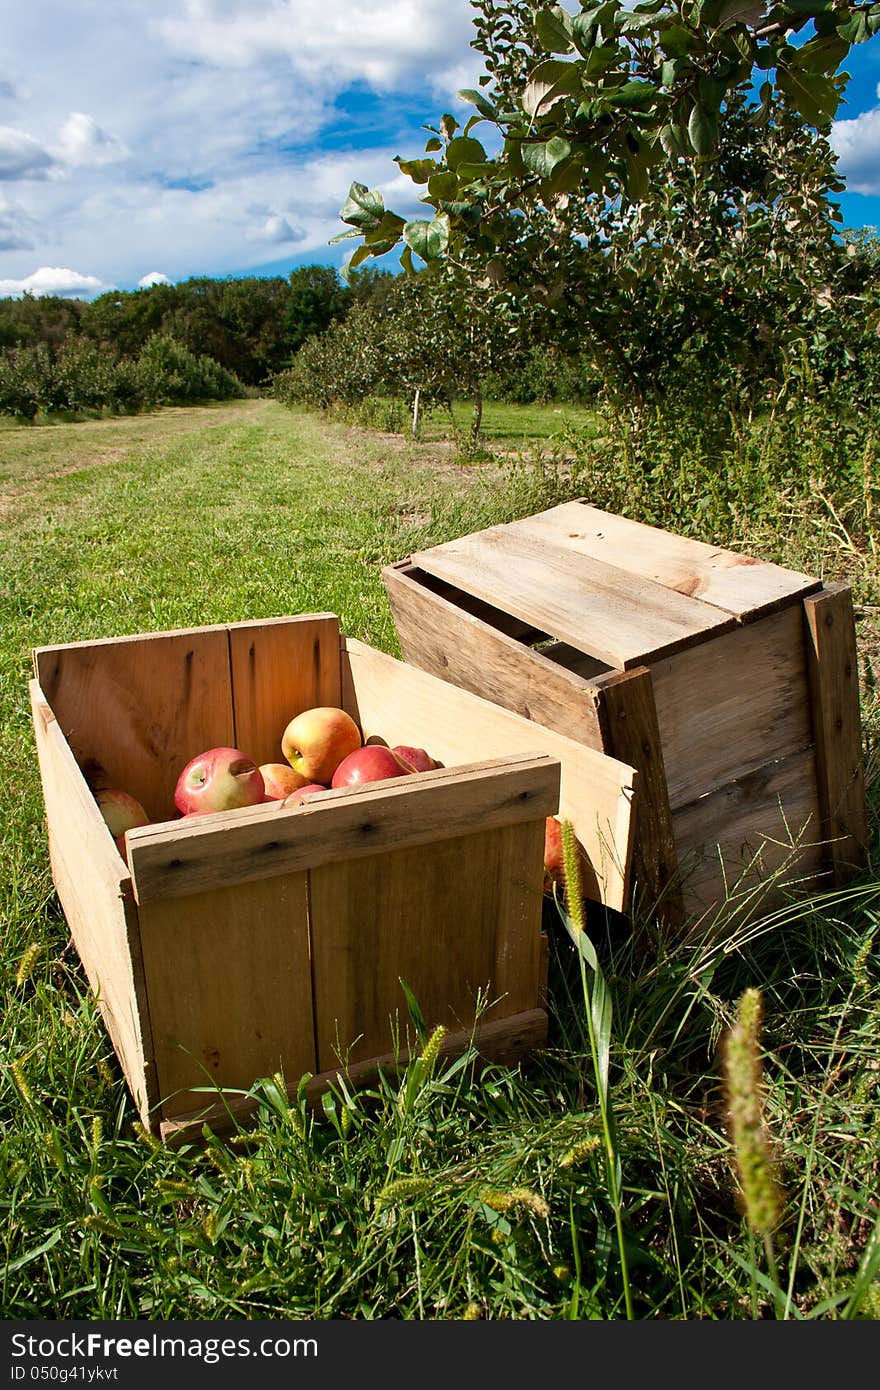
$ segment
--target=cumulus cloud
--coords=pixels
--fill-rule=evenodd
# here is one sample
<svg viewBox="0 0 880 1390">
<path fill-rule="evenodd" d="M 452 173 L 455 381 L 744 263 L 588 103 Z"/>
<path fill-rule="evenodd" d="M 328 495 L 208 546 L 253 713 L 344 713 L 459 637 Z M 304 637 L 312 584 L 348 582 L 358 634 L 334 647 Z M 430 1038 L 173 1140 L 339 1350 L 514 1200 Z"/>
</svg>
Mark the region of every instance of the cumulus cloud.
<svg viewBox="0 0 880 1390">
<path fill-rule="evenodd" d="M 152 271 L 140 278 L 137 283 L 139 288 L 148 288 L 158 284 L 165 284 L 170 285 L 174 282 L 162 272 L 158 271 Z"/>
<path fill-rule="evenodd" d="M 880 195 L 880 105 L 851 119 L 836 121 L 832 128 L 831 143 L 838 157 L 838 167 L 850 191 L 868 195 Z"/>
<path fill-rule="evenodd" d="M 48 177 L 54 162 L 51 155 L 32 136 L 8 126 L 0 126 L 0 179 L 6 180 L 21 179 L 44 179 Z"/>
<path fill-rule="evenodd" d="M 473 16 L 468 0 L 373 0 L 372 4 L 353 5 L 350 0 L 323 0 L 317 20 L 313 0 L 184 0 L 182 12 L 159 22 L 159 29 L 177 49 L 217 65 L 236 68 L 273 58 L 283 59 L 298 72 L 335 84 L 340 80 L 364 81 L 384 91 L 421 71 L 422 79 L 436 89 L 440 75 L 458 65 L 471 37 Z"/>
<path fill-rule="evenodd" d="M 69 165 L 78 166 L 101 166 L 116 163 L 126 159 L 130 153 L 117 138 L 105 130 L 90 116 L 81 112 L 72 112 L 61 127 L 56 148 L 59 158 Z"/>
<path fill-rule="evenodd" d="M 6 201 L 0 195 L 0 251 L 28 250 L 33 248 L 36 225 L 19 206 Z"/>
<path fill-rule="evenodd" d="M 81 298 L 92 298 L 106 288 L 97 277 L 83 274 L 67 268 L 51 267 L 41 267 L 30 275 L 19 280 L 9 279 L 0 279 L 0 296 L 10 297 L 20 295 L 28 292 L 37 296 L 48 295 Z"/>
<path fill-rule="evenodd" d="M 299 242 L 303 239 L 303 232 L 291 224 L 287 217 L 277 213 L 269 213 L 263 216 L 259 214 L 260 220 L 246 230 L 245 234 L 249 240 L 269 244 L 280 245 Z"/>
</svg>

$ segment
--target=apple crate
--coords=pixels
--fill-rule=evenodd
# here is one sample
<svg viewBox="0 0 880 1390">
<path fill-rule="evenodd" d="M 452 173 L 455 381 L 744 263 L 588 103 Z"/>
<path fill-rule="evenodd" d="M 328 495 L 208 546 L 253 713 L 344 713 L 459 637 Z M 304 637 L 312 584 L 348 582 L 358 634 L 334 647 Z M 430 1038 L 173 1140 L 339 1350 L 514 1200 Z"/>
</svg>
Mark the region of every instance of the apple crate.
<svg viewBox="0 0 880 1390">
<path fill-rule="evenodd" d="M 407 1060 L 408 1014 L 401 979 L 414 992 L 429 1026 L 446 1026 L 446 1051 L 461 1051 L 473 1038 L 482 1057 L 514 1062 L 546 1039 L 546 941 L 541 931 L 544 817 L 558 811 L 563 756 L 592 787 L 593 827 L 587 838 L 599 881 L 618 894 L 631 852 L 632 769 L 343 635 L 333 614 L 306 615 L 35 648 L 31 697 L 54 883 L 81 960 L 145 1126 L 169 1139 L 253 1111 L 253 1081 L 280 1071 L 293 1086 L 308 1072 L 314 1096 L 340 1071 L 353 1080 Z M 275 803 L 177 819 L 172 796 L 179 771 L 194 754 L 212 746 L 238 746 L 258 763 L 279 760 L 281 732 L 295 713 L 319 705 L 342 705 L 370 739 L 428 747 L 442 768 L 359 788 L 321 792 L 296 807 Z M 122 787 L 142 801 L 152 824 L 126 832 L 126 863 L 101 816 L 91 788 Z"/>
<path fill-rule="evenodd" d="M 866 861 L 866 817 L 853 611 L 849 589 L 610 514 L 580 499 L 413 554 L 382 570 L 404 660 L 637 768 L 640 781 L 634 858 L 625 894 L 631 905 L 634 892 L 671 923 L 693 916 L 709 921 L 722 899 L 736 894 L 742 915 L 813 886 L 838 884 Z"/>
</svg>

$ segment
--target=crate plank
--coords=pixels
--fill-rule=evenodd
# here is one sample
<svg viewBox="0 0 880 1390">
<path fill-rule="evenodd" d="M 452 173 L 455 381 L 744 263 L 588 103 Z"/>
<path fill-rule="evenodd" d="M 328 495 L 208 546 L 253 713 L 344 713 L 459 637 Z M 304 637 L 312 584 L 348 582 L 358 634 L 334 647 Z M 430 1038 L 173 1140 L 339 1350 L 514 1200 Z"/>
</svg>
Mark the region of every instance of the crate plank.
<svg viewBox="0 0 880 1390">
<path fill-rule="evenodd" d="M 284 761 L 280 741 L 288 722 L 301 711 L 318 706 L 338 706 L 340 698 L 338 618 L 330 613 L 229 624 L 228 629 L 234 712 L 235 744 L 258 764 Z"/>
<path fill-rule="evenodd" d="M 827 878 L 827 863 L 822 842 L 813 750 L 809 749 L 783 760 L 772 762 L 672 813 L 682 880 L 691 910 L 707 912 L 718 906 L 727 892 L 740 900 L 754 892 L 762 909 L 779 900 L 788 891 L 801 894 L 805 887 L 821 886 Z M 766 893 L 760 885 L 770 885 Z"/>
<path fill-rule="evenodd" d="M 37 680 L 29 683 L 34 730 L 49 831 L 49 846 L 53 880 L 75 946 L 143 1122 L 149 1126 L 158 1096 L 137 915 L 132 893 L 130 876 Z"/>
<path fill-rule="evenodd" d="M 545 823 L 541 820 L 480 832 L 414 849 L 395 850 L 362 860 L 325 866 L 312 870 L 310 884 L 318 1068 L 323 1072 L 348 1061 L 355 1063 L 388 1052 L 410 1024 L 407 1003 L 399 982 L 402 978 L 415 995 L 429 1028 L 440 1023 L 456 1033 L 474 1023 L 480 999 L 489 1001 L 486 1018 L 518 1013 L 536 1003 L 540 990 L 540 941 L 543 900 L 540 888 Z"/>
<path fill-rule="evenodd" d="M 734 624 L 736 619 L 718 609 L 601 560 L 575 552 L 512 524 L 493 527 L 412 555 L 415 565 L 535 625 L 550 636 L 575 647 L 621 670 L 648 663 L 662 653 L 670 653 Z"/>
<path fill-rule="evenodd" d="M 316 1071 L 315 1060 L 306 873 L 298 873 L 240 884 L 231 877 L 225 885 L 205 893 L 139 905 L 144 971 L 149 996 L 157 1086 L 163 1101 L 162 1117 L 189 1111 L 205 1101 L 194 1088 L 209 1086 L 248 1088 L 256 1078 L 283 1068 L 290 1077 Z"/>
<path fill-rule="evenodd" d="M 554 813 L 559 801 L 559 764 L 541 752 L 399 777 L 353 789 L 326 790 L 292 807 L 276 802 L 147 826 L 127 832 L 127 844 L 135 895 L 139 904 L 162 899 L 180 900 L 187 894 L 210 891 L 232 880 L 244 882 L 350 858 L 360 858 L 387 846 L 417 846 L 460 834 L 475 823 L 488 827 Z"/>
<path fill-rule="evenodd" d="M 225 627 L 210 627 L 37 648 L 34 653 L 35 674 L 81 768 L 92 785 L 119 786 L 139 799 L 152 820 L 162 820 L 174 814 L 174 789 L 181 769 L 194 756 L 209 747 L 234 745 L 235 735 L 229 667 L 228 637 Z"/>
<path fill-rule="evenodd" d="M 768 751 L 781 760 L 811 745 L 812 737 L 801 606 L 798 602 L 791 607 L 652 665 L 652 677 L 667 776 L 669 801 L 673 809 L 689 804 L 694 798 L 737 780 L 768 762 Z"/>
<path fill-rule="evenodd" d="M 413 574 L 398 566 L 388 566 L 382 573 L 398 632 L 404 661 L 596 749 L 602 745 L 594 703 L 587 685 L 552 656 L 531 650 L 506 632 L 498 630 L 449 599 L 433 594 L 426 612 L 425 591 Z"/>
<path fill-rule="evenodd" d="M 816 591 L 821 585 L 819 579 L 766 562 L 598 509 L 585 500 L 564 503 L 529 518 L 511 523 L 510 530 L 558 545 L 590 559 L 601 561 L 699 600 L 743 620 L 763 614 L 795 597 Z"/>
<path fill-rule="evenodd" d="M 558 815 L 571 821 L 594 875 L 584 877 L 585 895 L 621 912 L 626 908 L 633 841 L 632 804 L 637 775 L 632 767 L 441 680 L 379 652 L 349 637 L 343 641 L 342 677 L 344 702 L 368 736 L 375 735 L 391 743 L 426 744 L 431 755 L 449 765 L 498 754 L 545 752 L 562 763 Z"/>
<path fill-rule="evenodd" d="M 816 743 L 817 767 L 823 834 L 827 841 L 836 884 L 867 864 L 867 828 L 865 778 L 861 736 L 857 653 L 851 593 L 847 585 L 826 585 L 822 594 L 806 599 L 804 609 L 808 639 L 809 683 Z"/>
</svg>

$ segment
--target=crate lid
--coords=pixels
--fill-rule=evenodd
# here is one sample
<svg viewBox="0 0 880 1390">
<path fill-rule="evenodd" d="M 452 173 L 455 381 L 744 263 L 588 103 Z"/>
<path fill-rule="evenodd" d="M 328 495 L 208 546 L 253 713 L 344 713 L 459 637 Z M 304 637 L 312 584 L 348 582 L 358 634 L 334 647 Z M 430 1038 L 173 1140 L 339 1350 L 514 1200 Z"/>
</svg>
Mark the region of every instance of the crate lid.
<svg viewBox="0 0 880 1390">
<path fill-rule="evenodd" d="M 613 666 L 625 670 L 669 654 L 752 619 L 820 588 L 822 582 L 809 576 L 615 515 L 580 500 L 559 505 L 524 519 L 492 527 L 411 555 L 412 562 L 428 573 Z"/>
</svg>

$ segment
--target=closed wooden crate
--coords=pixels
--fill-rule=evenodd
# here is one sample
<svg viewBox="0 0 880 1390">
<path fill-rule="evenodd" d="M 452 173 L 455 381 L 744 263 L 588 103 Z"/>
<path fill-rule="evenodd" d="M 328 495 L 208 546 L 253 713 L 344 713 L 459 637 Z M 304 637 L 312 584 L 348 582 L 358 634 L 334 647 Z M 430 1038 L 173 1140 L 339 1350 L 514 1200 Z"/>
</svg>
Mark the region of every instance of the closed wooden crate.
<svg viewBox="0 0 880 1390">
<path fill-rule="evenodd" d="M 825 585 L 818 579 L 622 518 L 579 500 L 419 552 L 382 571 L 405 660 L 584 744 L 634 765 L 640 777 L 635 856 L 623 893 L 630 907 L 637 892 L 646 908 L 674 921 L 686 916 L 711 921 L 723 902 L 735 899 L 741 918 L 812 888 L 841 883 L 865 861 L 866 831 L 856 649 L 850 591 L 843 585 Z"/>
<path fill-rule="evenodd" d="M 256 1079 L 281 1071 L 292 1086 L 307 1072 L 314 1095 L 342 1068 L 351 1079 L 407 1059 L 408 1016 L 401 978 L 414 993 L 429 1024 L 447 1027 L 446 1050 L 462 1050 L 473 1037 L 482 1056 L 514 1061 L 546 1038 L 541 925 L 543 821 L 559 806 L 561 753 L 568 750 L 593 786 L 597 873 L 622 876 L 631 853 L 632 768 L 542 731 L 523 719 L 342 635 L 334 614 L 317 614 L 36 648 L 31 696 L 54 882 L 77 948 L 144 1124 L 167 1137 L 185 1134 L 207 1116 L 217 1126 L 254 1108 L 246 1093 Z M 295 713 L 316 705 L 343 705 L 370 738 L 426 746 L 445 767 L 351 791 L 323 791 L 298 807 L 272 803 L 216 814 L 176 819 L 172 792 L 188 758 L 212 746 L 238 746 L 258 763 L 281 760 L 280 733 Z M 127 862 L 121 857 L 92 795 L 99 785 L 121 787 L 140 799 L 153 822 L 126 835 Z"/>
</svg>

